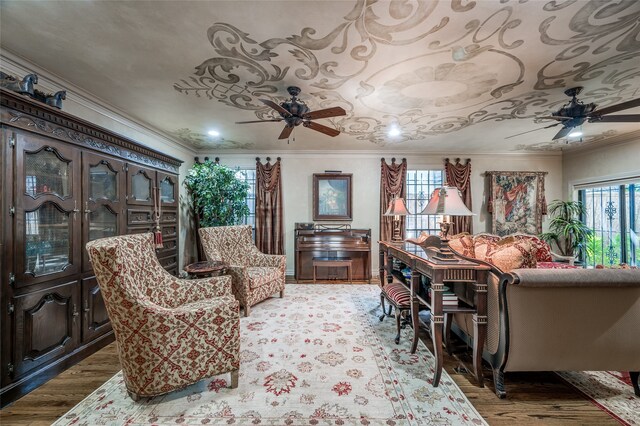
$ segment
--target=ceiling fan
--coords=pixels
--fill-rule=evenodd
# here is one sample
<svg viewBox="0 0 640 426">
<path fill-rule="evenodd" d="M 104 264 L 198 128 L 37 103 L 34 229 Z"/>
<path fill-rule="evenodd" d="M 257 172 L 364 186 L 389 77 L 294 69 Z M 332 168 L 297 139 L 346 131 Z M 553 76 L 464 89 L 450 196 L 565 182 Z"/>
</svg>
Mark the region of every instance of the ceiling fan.
<svg viewBox="0 0 640 426">
<path fill-rule="evenodd" d="M 567 96 L 571 97 L 571 100 L 550 116 L 538 117 L 541 119 L 550 119 L 558 121 L 558 123 L 507 137 L 506 139 L 535 131 L 562 125 L 562 127 L 552 139 L 553 140 L 559 139 L 568 135 L 576 127 L 580 126 L 586 121 L 591 123 L 598 122 L 640 122 L 640 114 L 608 115 L 619 111 L 640 106 L 640 98 L 624 102 L 611 106 L 600 109 L 596 109 L 597 105 L 593 103 L 585 104 L 577 99 L 577 95 L 583 90 L 583 87 L 574 87 L 563 91 Z"/>
<path fill-rule="evenodd" d="M 301 124 L 311 129 L 333 137 L 337 136 L 341 132 L 335 129 L 316 123 L 310 120 L 322 118 L 327 118 L 346 115 L 345 109 L 339 107 L 335 107 L 314 111 L 310 111 L 309 107 L 302 101 L 297 98 L 298 94 L 302 91 L 299 87 L 291 86 L 286 89 L 292 98 L 288 101 L 278 104 L 270 100 L 258 99 L 263 103 L 277 111 L 282 118 L 267 120 L 261 120 L 245 121 L 235 122 L 239 124 L 265 122 L 285 122 L 285 126 L 278 139 L 287 139 L 295 127 Z"/>
</svg>

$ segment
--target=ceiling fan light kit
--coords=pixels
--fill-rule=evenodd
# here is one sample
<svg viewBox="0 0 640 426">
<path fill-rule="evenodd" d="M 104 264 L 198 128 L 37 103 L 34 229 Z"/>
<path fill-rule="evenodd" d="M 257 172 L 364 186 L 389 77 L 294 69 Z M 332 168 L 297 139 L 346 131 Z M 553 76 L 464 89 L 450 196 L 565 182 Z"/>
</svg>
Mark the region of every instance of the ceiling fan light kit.
<svg viewBox="0 0 640 426">
<path fill-rule="evenodd" d="M 347 115 L 345 111 L 342 107 L 333 107 L 315 111 L 311 111 L 304 101 L 299 100 L 297 97 L 302 90 L 296 86 L 290 86 L 286 89 L 291 97 L 288 101 L 278 104 L 270 100 L 262 99 L 258 99 L 264 104 L 275 110 L 280 114 L 281 118 L 266 120 L 257 120 L 236 122 L 236 124 L 240 124 L 264 122 L 285 122 L 285 126 L 277 139 L 287 139 L 290 135 L 295 127 L 301 124 L 306 127 L 332 137 L 339 135 L 340 131 L 330 127 L 317 123 L 311 120 L 322 118 L 328 118 Z"/>
</svg>

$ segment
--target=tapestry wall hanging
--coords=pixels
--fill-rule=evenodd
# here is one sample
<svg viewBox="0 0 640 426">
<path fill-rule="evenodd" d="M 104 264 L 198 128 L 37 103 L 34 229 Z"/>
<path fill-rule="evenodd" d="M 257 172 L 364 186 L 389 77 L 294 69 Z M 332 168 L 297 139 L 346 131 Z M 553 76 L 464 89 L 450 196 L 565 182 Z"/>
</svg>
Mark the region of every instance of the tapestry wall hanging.
<svg viewBox="0 0 640 426">
<path fill-rule="evenodd" d="M 490 192 L 488 204 L 488 210 L 492 215 L 492 233 L 502 236 L 518 232 L 537 235 L 542 232 L 542 216 L 546 214 L 546 202 L 544 192 L 544 178 L 547 172 L 522 172 L 500 171 L 490 171 L 485 174 L 490 177 Z"/>
</svg>

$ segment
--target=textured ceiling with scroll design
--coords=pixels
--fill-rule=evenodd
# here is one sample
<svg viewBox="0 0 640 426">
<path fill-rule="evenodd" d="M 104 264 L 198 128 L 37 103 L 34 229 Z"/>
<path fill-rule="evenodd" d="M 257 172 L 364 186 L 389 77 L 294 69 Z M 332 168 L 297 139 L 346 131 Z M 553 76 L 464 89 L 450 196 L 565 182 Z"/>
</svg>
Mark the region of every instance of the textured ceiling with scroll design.
<svg viewBox="0 0 640 426">
<path fill-rule="evenodd" d="M 2 1 L 1 47 L 26 58 L 73 83 L 149 125 L 198 150 L 378 150 L 428 152 L 461 152 L 548 151 L 598 142 L 638 131 L 640 123 L 585 123 L 583 141 L 551 140 L 560 126 L 505 139 L 512 135 L 553 124 L 538 117 L 551 114 L 569 100 L 562 92 L 568 87 L 585 86 L 579 98 L 603 107 L 640 97 L 640 1 L 563 0 L 333 1 L 123 1 L 119 2 L 53 1 Z M 332 106 L 344 107 L 347 116 L 317 121 L 343 132 L 334 139 L 299 125 L 288 141 L 278 139 L 283 123 L 233 124 L 237 121 L 278 118 L 278 114 L 258 100 L 285 101 L 286 86 L 301 86 L 301 98 L 314 110 Z M 387 130 L 394 124 L 401 129 L 400 137 L 388 137 Z M 220 130 L 222 137 L 208 137 L 208 129 Z M 639 113 L 638 108 L 623 113 Z"/>
</svg>

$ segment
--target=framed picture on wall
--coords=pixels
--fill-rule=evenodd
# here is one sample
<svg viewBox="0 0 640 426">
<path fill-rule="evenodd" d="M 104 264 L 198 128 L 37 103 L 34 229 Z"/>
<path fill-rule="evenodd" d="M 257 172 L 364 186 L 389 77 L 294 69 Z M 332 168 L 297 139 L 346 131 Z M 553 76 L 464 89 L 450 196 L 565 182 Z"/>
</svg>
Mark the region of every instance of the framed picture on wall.
<svg viewBox="0 0 640 426">
<path fill-rule="evenodd" d="M 488 205 L 488 209 L 492 216 L 492 233 L 502 236 L 518 232 L 536 235 L 542 232 L 542 217 L 545 210 L 544 179 L 547 172 L 527 172 L 494 171 L 486 173 L 490 178 L 490 197 Z"/>
<path fill-rule="evenodd" d="M 332 220 L 352 220 L 352 174 L 333 173 L 313 174 L 313 221 Z"/>
</svg>

